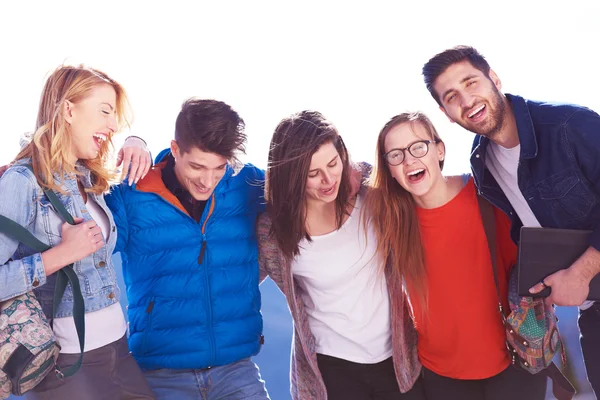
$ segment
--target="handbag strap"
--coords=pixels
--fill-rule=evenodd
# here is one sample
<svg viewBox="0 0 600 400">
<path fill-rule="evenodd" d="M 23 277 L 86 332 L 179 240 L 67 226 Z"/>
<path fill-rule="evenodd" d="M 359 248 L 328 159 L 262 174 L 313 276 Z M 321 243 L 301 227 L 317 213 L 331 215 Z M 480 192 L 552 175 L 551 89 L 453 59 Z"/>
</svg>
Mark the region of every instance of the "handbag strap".
<svg viewBox="0 0 600 400">
<path fill-rule="evenodd" d="M 62 299 L 67 286 L 71 284 L 73 296 L 73 316 L 80 347 L 80 355 L 78 361 L 64 371 L 57 369 L 56 370 L 59 377 L 69 377 L 75 374 L 80 368 L 82 363 L 85 344 L 85 305 L 78 276 L 74 270 L 72 263 L 57 271 L 53 301 L 53 317 L 55 317 L 58 309 L 58 305 Z M 0 215 L 0 232 L 5 234 L 22 243 L 29 247 L 35 251 L 41 253 L 51 248 L 39 240 L 30 232 L 19 224 L 4 216 Z M 69 224 L 74 225 L 74 219 L 61 202 L 53 191 L 49 189 L 43 189 L 45 194 L 55 209 Z M 33 172 L 33 167 L 27 163 L 26 167 Z"/>
<path fill-rule="evenodd" d="M 493 273 L 498 300 L 498 304 L 499 310 L 504 320 L 505 315 L 502 303 L 502 297 L 500 291 L 499 278 L 497 263 L 497 252 L 496 245 L 497 247 L 496 232 L 496 224 L 493 206 L 481 196 L 477 195 L 480 213 L 485 233 L 490 254 Z"/>
</svg>

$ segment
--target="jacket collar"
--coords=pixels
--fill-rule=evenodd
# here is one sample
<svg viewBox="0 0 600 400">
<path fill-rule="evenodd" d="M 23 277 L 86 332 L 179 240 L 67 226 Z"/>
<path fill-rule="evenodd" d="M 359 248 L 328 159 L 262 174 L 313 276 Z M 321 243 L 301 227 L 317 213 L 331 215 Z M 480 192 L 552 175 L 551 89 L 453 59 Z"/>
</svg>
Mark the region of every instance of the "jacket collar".
<svg viewBox="0 0 600 400">
<path fill-rule="evenodd" d="M 536 157 L 538 152 L 538 148 L 536 136 L 533 123 L 529 109 L 527 105 L 527 101 L 522 97 L 516 95 L 512 95 L 507 93 L 506 96 L 514 114 L 517 128 L 520 146 L 520 157 L 524 159 L 531 159 Z M 481 135 L 476 135 L 474 139 L 473 148 L 471 158 L 476 153 L 484 159 L 490 139 Z"/>
</svg>

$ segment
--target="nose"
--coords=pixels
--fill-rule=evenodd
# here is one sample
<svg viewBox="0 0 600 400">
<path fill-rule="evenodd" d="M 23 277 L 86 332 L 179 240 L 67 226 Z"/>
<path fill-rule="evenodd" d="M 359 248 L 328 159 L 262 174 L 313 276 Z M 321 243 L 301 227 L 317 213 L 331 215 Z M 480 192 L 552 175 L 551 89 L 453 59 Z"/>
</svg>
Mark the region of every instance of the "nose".
<svg viewBox="0 0 600 400">
<path fill-rule="evenodd" d="M 468 109 L 473 107 L 475 103 L 475 96 L 474 96 L 470 93 L 466 92 L 466 93 L 461 94 L 461 100 L 463 107 Z"/>
<path fill-rule="evenodd" d="M 110 117 L 109 115 L 107 126 L 109 130 L 113 133 L 115 133 L 117 129 L 117 125 L 116 116 L 112 115 Z"/>
<path fill-rule="evenodd" d="M 208 188 L 209 188 L 213 187 L 218 179 L 218 175 L 216 171 L 214 170 L 208 170 L 204 172 L 200 178 L 202 185 Z"/>
<path fill-rule="evenodd" d="M 329 172 L 327 171 L 323 171 L 322 176 L 322 183 L 326 184 L 327 185 L 331 183 L 331 176 Z"/>
<path fill-rule="evenodd" d="M 404 158 L 403 163 L 408 166 L 413 164 L 417 158 L 412 155 L 408 150 L 406 150 L 404 156 Z"/>
</svg>

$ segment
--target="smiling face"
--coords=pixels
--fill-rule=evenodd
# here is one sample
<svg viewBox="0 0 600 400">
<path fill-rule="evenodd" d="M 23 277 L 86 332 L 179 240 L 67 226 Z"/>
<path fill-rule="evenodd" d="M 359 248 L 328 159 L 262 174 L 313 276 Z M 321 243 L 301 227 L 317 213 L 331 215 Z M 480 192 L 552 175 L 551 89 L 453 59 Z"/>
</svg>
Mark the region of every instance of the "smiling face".
<svg viewBox="0 0 600 400">
<path fill-rule="evenodd" d="M 108 84 L 99 84 L 94 87 L 86 97 L 76 103 L 65 100 L 64 109 L 65 119 L 69 126 L 69 132 L 71 136 L 71 154 L 72 156 L 70 160 L 74 165 L 77 160 L 87 160 L 94 159 L 98 156 L 105 141 L 110 138 L 117 128 L 116 110 L 117 96 L 113 87 Z"/>
<path fill-rule="evenodd" d="M 433 187 L 444 179 L 442 175 L 440 163 L 444 158 L 444 146 L 442 142 L 436 143 L 423 143 L 422 146 L 428 146 L 428 151 L 426 155 L 420 158 L 415 157 L 407 150 L 404 151 L 404 160 L 400 164 L 395 166 L 388 164 L 388 167 L 393 178 L 406 190 L 414 196 L 419 197 L 424 196 L 431 192 Z M 417 142 L 424 141 L 434 141 L 436 138 L 431 135 L 425 126 L 419 122 L 404 122 L 395 126 L 389 130 L 384 139 L 384 152 L 387 153 L 395 149 L 404 149 L 409 147 Z"/>
<path fill-rule="evenodd" d="M 320 147 L 312 156 L 306 183 L 306 199 L 308 203 L 313 202 L 331 203 L 336 200 L 341 182 L 343 169 L 343 164 L 339 154 L 336 148 L 331 142 L 327 142 Z"/>
<path fill-rule="evenodd" d="M 220 155 L 203 151 L 196 147 L 192 147 L 186 152 L 182 152 L 176 141 L 172 141 L 171 146 L 171 150 L 175 160 L 175 173 L 179 182 L 191 195 L 195 200 L 202 201 L 208 200 L 212 194 L 215 188 L 225 173 L 228 160 L 224 157 Z"/>
<path fill-rule="evenodd" d="M 486 136 L 491 139 L 501 131 L 506 117 L 507 107 L 506 99 L 500 91 L 502 86 L 501 82 L 493 70 L 489 70 L 489 77 L 483 72 L 472 66 L 469 61 L 463 61 L 451 65 L 435 80 L 433 87 L 441 102 L 441 109 L 451 121 L 474 133 Z"/>
</svg>

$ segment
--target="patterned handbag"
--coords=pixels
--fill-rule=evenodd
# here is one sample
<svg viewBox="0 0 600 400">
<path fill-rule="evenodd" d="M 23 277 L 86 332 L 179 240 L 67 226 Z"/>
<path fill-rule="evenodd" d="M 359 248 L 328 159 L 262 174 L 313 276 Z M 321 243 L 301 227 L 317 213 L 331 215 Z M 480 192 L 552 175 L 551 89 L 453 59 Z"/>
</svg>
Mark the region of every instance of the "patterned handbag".
<svg viewBox="0 0 600 400">
<path fill-rule="evenodd" d="M 44 379 L 53 368 L 60 378 L 72 376 L 79 370 L 82 362 L 85 336 L 84 327 L 84 303 L 78 278 L 72 264 L 63 268 L 56 273 L 56 284 L 54 294 L 53 314 L 55 315 L 67 285 L 71 284 L 73 295 L 73 313 L 81 350 L 79 361 L 64 371 L 60 371 L 55 365 L 60 350 L 53 333 L 52 328 L 34 294 L 30 292 L 0 303 L 0 399 L 7 399 L 11 393 L 20 396 L 32 389 Z M 12 220 L 0 215 L 0 232 L 17 240 L 35 251 L 42 252 L 50 248 L 36 238 L 27 230 Z M 71 225 L 75 223 L 53 191 L 44 191 L 55 208 Z"/>
<path fill-rule="evenodd" d="M 477 196 L 484 229 L 489 247 L 494 278 L 498 299 L 498 308 L 506 333 L 506 346 L 513 364 L 533 374 L 541 373 L 553 380 L 553 393 L 558 400 L 571 400 L 575 394 L 575 389 L 552 360 L 559 351 L 564 365 L 566 361 L 564 348 L 559 332 L 553 306 L 546 304 L 543 298 L 537 298 L 518 296 L 516 267 L 511 271 L 508 287 L 508 300 L 511 312 L 506 316 L 502 303 L 499 285 L 496 255 L 496 226 L 493 206 L 481 196 Z"/>
</svg>

